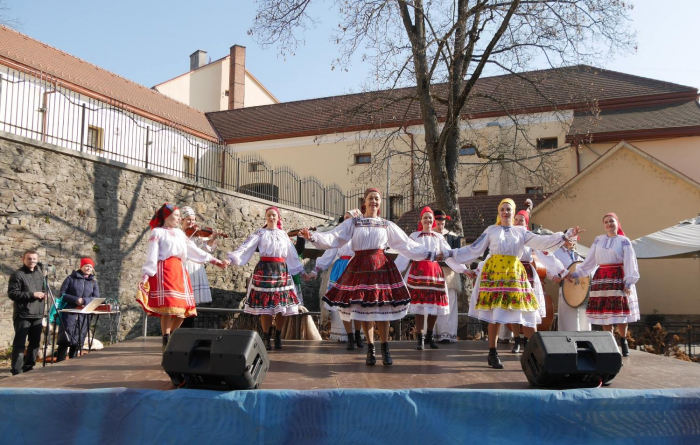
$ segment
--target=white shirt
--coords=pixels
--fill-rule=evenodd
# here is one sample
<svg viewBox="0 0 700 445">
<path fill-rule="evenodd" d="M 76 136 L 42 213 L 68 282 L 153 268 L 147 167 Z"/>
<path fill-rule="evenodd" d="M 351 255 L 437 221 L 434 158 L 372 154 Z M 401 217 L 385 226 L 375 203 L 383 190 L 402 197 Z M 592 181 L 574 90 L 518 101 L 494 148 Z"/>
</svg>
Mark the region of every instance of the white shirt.
<svg viewBox="0 0 700 445">
<path fill-rule="evenodd" d="M 629 288 L 637 282 L 640 278 L 636 256 L 630 241 L 627 237 L 620 235 L 609 237 L 606 235 L 599 235 L 594 241 L 584 262 L 578 265 L 576 271 L 572 275 L 573 278 L 588 275 L 594 270 L 596 266 L 612 264 L 622 264 L 623 266 L 625 288 Z"/>
<path fill-rule="evenodd" d="M 234 251 L 227 254 L 227 257 L 234 266 L 241 266 L 247 264 L 257 249 L 261 257 L 271 257 L 284 258 L 290 274 L 295 275 L 303 271 L 303 265 L 300 260 L 293 244 L 286 232 L 277 228 L 273 229 L 261 228 L 248 237 L 242 245 Z"/>
<path fill-rule="evenodd" d="M 452 251 L 456 261 L 463 264 L 468 263 L 476 259 L 483 254 L 487 247 L 490 249 L 490 255 L 504 255 L 513 256 L 520 258 L 523 254 L 526 246 L 541 250 L 552 250 L 557 248 L 564 243 L 564 237 L 562 232 L 558 232 L 551 235 L 536 235 L 529 231 L 526 227 L 520 226 L 507 226 L 493 225 L 488 227 L 476 241 L 470 245 Z"/>
<path fill-rule="evenodd" d="M 442 234 L 435 232 L 426 233 L 421 231 L 410 233 L 409 238 L 424 246 L 427 249 L 432 252 L 446 252 L 451 249 L 449 245 Z M 449 258 L 444 261 L 450 268 L 456 272 L 461 273 L 467 270 L 467 267 L 451 258 Z M 396 258 L 395 263 L 399 271 L 402 272 L 407 268 L 411 260 L 403 255 L 400 255 Z"/>
<path fill-rule="evenodd" d="M 171 257 L 179 257 L 183 262 L 190 261 L 201 263 L 206 263 L 215 261 L 214 257 L 210 254 L 197 247 L 193 241 L 189 239 L 181 229 L 177 228 L 171 228 L 159 227 L 152 230 L 149 238 L 149 242 L 146 255 L 146 261 L 142 269 L 143 274 L 150 276 L 155 276 L 157 269 L 157 263 Z"/>
<path fill-rule="evenodd" d="M 384 249 L 387 245 L 401 254 L 413 260 L 425 260 L 431 252 L 422 245 L 409 238 L 397 225 L 382 218 L 367 218 L 363 216 L 348 219 L 331 231 L 322 233 L 316 232 L 312 238 L 312 242 L 320 248 L 328 249 L 340 247 L 352 241 L 352 251 Z"/>
</svg>

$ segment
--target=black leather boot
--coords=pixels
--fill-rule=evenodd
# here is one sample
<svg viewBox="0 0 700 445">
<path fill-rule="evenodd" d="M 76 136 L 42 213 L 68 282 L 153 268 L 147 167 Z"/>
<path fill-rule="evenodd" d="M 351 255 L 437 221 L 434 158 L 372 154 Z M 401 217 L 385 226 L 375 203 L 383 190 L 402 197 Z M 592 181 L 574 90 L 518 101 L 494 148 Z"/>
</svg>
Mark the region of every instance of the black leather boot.
<svg viewBox="0 0 700 445">
<path fill-rule="evenodd" d="M 521 352 L 521 341 L 520 337 L 515 337 L 515 342 L 513 347 L 511 351 L 513 353 L 517 353 Z"/>
<path fill-rule="evenodd" d="M 416 348 L 418 350 L 422 350 L 424 349 L 424 345 L 425 337 L 423 334 L 416 334 L 417 343 Z"/>
<path fill-rule="evenodd" d="M 389 349 L 389 344 L 387 343 L 382 343 L 381 346 L 382 360 L 384 365 L 387 366 L 392 365 L 393 363 Z"/>
<path fill-rule="evenodd" d="M 355 348 L 355 343 L 354 334 L 352 333 L 348 333 L 347 336 L 347 350 L 354 350 Z"/>
<path fill-rule="evenodd" d="M 162 352 L 165 352 L 168 344 L 170 335 L 168 334 L 164 334 L 162 337 L 163 344 L 162 345 Z"/>
<path fill-rule="evenodd" d="M 630 352 L 629 350 L 629 346 L 626 338 L 622 338 L 621 341 L 621 348 L 622 356 L 625 357 L 629 356 Z"/>
<path fill-rule="evenodd" d="M 281 335 L 281 331 L 276 329 L 275 331 L 274 346 L 276 350 L 282 349 Z"/>
<path fill-rule="evenodd" d="M 357 348 L 361 348 L 360 349 L 364 347 L 360 333 L 360 330 L 355 330 L 355 340 Z"/>
<path fill-rule="evenodd" d="M 366 362 L 367 365 L 372 366 L 376 364 L 375 348 L 374 343 L 368 343 L 367 347 L 368 347 Z"/>
<path fill-rule="evenodd" d="M 434 339 L 433 332 L 434 331 L 428 330 L 427 332 L 425 341 L 429 344 L 431 349 L 439 349 L 439 348 Z"/>
<path fill-rule="evenodd" d="M 271 334 L 272 328 L 270 328 L 267 333 L 263 333 L 263 335 L 262 336 L 265 347 L 266 350 L 269 351 L 272 349 L 270 341 Z"/>
<path fill-rule="evenodd" d="M 497 351 L 496 348 L 490 348 L 487 361 L 489 366 L 490 366 L 495 369 L 503 369 L 504 367 L 501 362 Z"/>
<path fill-rule="evenodd" d="M 528 338 L 527 337 L 523 337 L 522 342 L 522 346 L 521 350 L 524 351 L 526 346 L 527 346 L 528 340 Z"/>
</svg>

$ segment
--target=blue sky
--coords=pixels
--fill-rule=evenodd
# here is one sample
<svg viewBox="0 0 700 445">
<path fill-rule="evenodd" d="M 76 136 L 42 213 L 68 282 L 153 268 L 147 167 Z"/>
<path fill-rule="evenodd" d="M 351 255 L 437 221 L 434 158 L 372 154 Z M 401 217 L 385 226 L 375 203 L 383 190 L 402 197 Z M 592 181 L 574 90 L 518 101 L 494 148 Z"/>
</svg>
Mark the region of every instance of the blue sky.
<svg viewBox="0 0 700 445">
<path fill-rule="evenodd" d="M 148 87 L 186 72 L 189 68 L 189 55 L 197 49 L 207 50 L 213 61 L 226 55 L 233 44 L 247 46 L 247 68 L 280 100 L 289 101 L 361 91 L 371 67 L 357 61 L 345 72 L 331 69 L 331 62 L 338 48 L 328 40 L 331 28 L 336 22 L 329 5 L 315 8 L 315 13 L 321 20 L 320 26 L 305 33 L 306 44 L 300 47 L 295 55 L 282 60 L 274 47 L 263 51 L 247 33 L 255 15 L 253 0 L 201 0 L 197 2 L 177 0 L 123 0 L 116 2 L 77 0 L 3 0 L 10 9 L 5 15 L 20 21 L 15 28 L 25 34 Z M 605 68 L 700 88 L 700 59 L 697 47 L 697 19 L 700 15 L 700 0 L 633 0 L 632 26 L 638 33 L 638 52 L 627 57 L 601 63 Z"/>
</svg>

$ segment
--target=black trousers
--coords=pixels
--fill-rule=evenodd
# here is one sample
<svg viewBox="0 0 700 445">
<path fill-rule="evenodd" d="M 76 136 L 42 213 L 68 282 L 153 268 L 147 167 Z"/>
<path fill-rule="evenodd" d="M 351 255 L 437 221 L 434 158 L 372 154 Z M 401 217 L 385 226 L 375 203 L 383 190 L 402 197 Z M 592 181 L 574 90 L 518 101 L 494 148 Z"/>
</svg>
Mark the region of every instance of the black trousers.
<svg viewBox="0 0 700 445">
<path fill-rule="evenodd" d="M 15 334 L 11 359 L 11 373 L 14 375 L 19 374 L 32 368 L 36 363 L 36 359 L 39 351 L 42 332 L 42 318 L 30 319 L 25 319 L 17 317 L 12 321 L 14 322 Z M 24 354 L 26 339 L 29 338 L 29 343 L 26 357 Z"/>
</svg>

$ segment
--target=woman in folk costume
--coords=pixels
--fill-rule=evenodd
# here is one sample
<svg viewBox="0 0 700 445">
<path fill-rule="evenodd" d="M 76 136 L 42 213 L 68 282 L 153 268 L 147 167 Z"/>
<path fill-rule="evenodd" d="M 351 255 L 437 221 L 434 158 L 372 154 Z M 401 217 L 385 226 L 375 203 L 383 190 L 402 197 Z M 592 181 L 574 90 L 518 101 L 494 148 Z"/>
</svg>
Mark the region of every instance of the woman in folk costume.
<svg viewBox="0 0 700 445">
<path fill-rule="evenodd" d="M 458 324 L 458 293 L 462 291 L 462 283 L 460 279 L 460 275 L 447 266 L 442 263 L 441 267 L 448 290 L 449 310 L 448 314 L 438 316 L 435 326 L 435 336 L 440 343 L 448 343 L 457 341 Z M 435 210 L 434 214 L 436 222 L 434 231 L 441 234 L 445 239 L 450 248 L 460 248 L 460 237 L 454 233 L 445 228 L 446 222 L 452 218 L 441 210 Z M 468 271 L 466 273 L 471 276 L 474 272 Z"/>
<path fill-rule="evenodd" d="M 320 248 L 338 248 L 350 242 L 355 253 L 341 277 L 330 289 L 322 299 L 330 311 L 339 311 L 343 320 L 361 320 L 368 344 L 366 365 L 376 364 L 374 341 L 374 323 L 377 322 L 381 341 L 382 359 L 384 365 L 392 365 L 392 360 L 388 346 L 389 321 L 405 317 L 410 301 L 410 295 L 394 262 L 387 258 L 383 249 L 387 245 L 406 257 L 416 260 L 434 258 L 434 254 L 421 245 L 412 240 L 395 224 L 380 217 L 381 194 L 378 189 L 370 188 L 365 191 L 362 208 L 363 216 L 346 220 L 332 231 L 321 233 L 315 232 L 312 236 L 308 229 L 303 229 L 301 234 Z"/>
<path fill-rule="evenodd" d="M 528 281 L 536 297 L 539 307 L 539 314 L 542 319 L 546 316 L 546 311 L 544 291 L 534 261 L 534 255 L 544 265 L 549 274 L 550 270 L 555 274 L 562 274 L 565 270 L 562 265 L 556 258 L 538 252 L 527 245 L 523 247 L 523 252 L 519 258 L 526 270 Z M 530 336 L 524 336 L 523 331 L 520 324 L 512 324 L 511 326 L 515 339 L 515 343 L 511 352 L 518 353 L 521 351 L 521 343 L 523 350 Z M 529 230 L 529 225 L 530 209 L 533 202 L 528 199 L 526 203 L 528 209 L 517 212 L 514 218 L 514 226 L 519 226 L 524 227 Z"/>
<path fill-rule="evenodd" d="M 147 313 L 161 318 L 161 327 L 163 338 L 163 347 L 167 346 L 170 334 L 181 326 L 184 319 L 197 316 L 191 281 L 184 264 L 189 260 L 201 263 L 211 263 L 223 269 L 228 265 L 196 246 L 180 229 L 180 210 L 175 206 L 166 202 L 154 215 L 149 224 L 152 230 L 148 242 L 146 261 L 143 267 L 143 285 L 148 284 L 147 300 L 137 299 Z"/>
<path fill-rule="evenodd" d="M 247 264 L 257 249 L 260 254 L 260 260 L 254 270 L 249 287 L 243 312 L 260 316 L 266 350 L 271 350 L 272 319 L 274 315 L 276 329 L 274 343 L 276 349 L 282 349 L 281 333 L 285 323 L 285 316 L 297 314 L 299 302 L 292 276 L 303 271 L 303 266 L 291 240 L 284 230 L 280 210 L 273 206 L 265 210 L 266 225 L 256 231 L 236 250 L 226 255 L 233 265 L 240 266 Z"/>
<path fill-rule="evenodd" d="M 541 321 L 538 301 L 528 280 L 525 268 L 518 259 L 522 254 L 525 246 L 543 250 L 557 248 L 569 237 L 573 237 L 582 231 L 577 227 L 565 235 L 561 232 L 544 236 L 536 235 L 521 226 L 513 226 L 513 217 L 516 207 L 512 199 L 503 199 L 498 207 L 498 217 L 495 225 L 488 227 L 484 232 L 472 245 L 453 250 L 454 259 L 461 264 L 470 262 L 477 258 L 489 247 L 491 256 L 485 261 L 477 283 L 478 287 L 478 300 L 471 302 L 469 316 L 488 322 L 489 347 L 488 364 L 495 369 L 503 369 L 496 347 L 500 325 L 504 323 L 518 324 L 524 326 L 526 336 L 530 336 L 536 329 L 537 324 Z"/>
<path fill-rule="evenodd" d="M 339 280 L 353 256 L 352 241 L 346 244 L 338 248 L 329 249 L 316 261 L 316 265 L 313 271 L 307 275 L 309 279 L 313 279 L 320 273 L 328 269 L 332 265 L 327 291 Z M 335 311 L 330 311 L 331 317 L 331 324 L 330 339 L 340 342 L 347 342 L 347 350 L 354 350 L 356 345 L 359 349 L 364 347 L 360 330 L 360 321 L 342 320 L 339 312 Z M 342 221 L 363 216 L 358 208 L 345 213 Z M 355 328 L 353 334 L 353 323 L 355 323 Z"/>
<path fill-rule="evenodd" d="M 615 323 L 621 336 L 621 347 L 623 356 L 629 356 L 629 348 L 626 337 L 628 323 L 634 322 L 640 319 L 639 307 L 635 284 L 640 279 L 636 256 L 630 240 L 626 237 L 616 214 L 611 212 L 604 216 L 603 223 L 607 234 L 596 237 L 584 262 L 578 265 L 576 271 L 566 278 L 572 281 L 579 277 L 588 275 L 598 266 L 592 279 L 586 315 L 590 323 L 601 325 L 605 331 L 612 332 Z"/>
<path fill-rule="evenodd" d="M 433 336 L 434 327 L 439 315 L 447 315 L 450 310 L 446 283 L 440 264 L 434 261 L 423 260 L 413 261 L 406 277 L 406 282 L 411 298 L 409 313 L 415 314 L 415 321 L 417 344 L 417 350 L 423 350 L 426 341 L 432 349 L 438 349 Z M 442 235 L 431 230 L 435 227 L 434 213 L 430 207 L 424 207 L 421 212 L 418 231 L 411 233 L 410 238 L 425 247 L 429 251 L 434 252 L 451 251 L 450 247 Z M 462 273 L 468 269 L 450 258 L 445 262 L 454 272 Z M 404 271 L 408 266 L 410 259 L 400 254 L 395 263 L 399 271 Z M 427 334 L 423 335 L 424 319 L 427 315 Z"/>
<path fill-rule="evenodd" d="M 212 302 L 211 292 L 208 279 L 205 268 L 205 264 L 198 263 L 189 259 L 186 263 L 186 268 L 190 278 L 196 306 L 207 304 Z M 190 239 L 202 250 L 211 254 L 215 253 L 217 242 L 218 234 L 214 233 L 209 237 L 200 237 L 195 234 Z M 185 231 L 196 227 L 196 213 L 192 207 L 184 206 L 180 209 L 181 219 L 181 229 Z M 193 319 L 186 319 L 183 323 L 183 327 L 193 327 Z"/>
</svg>

